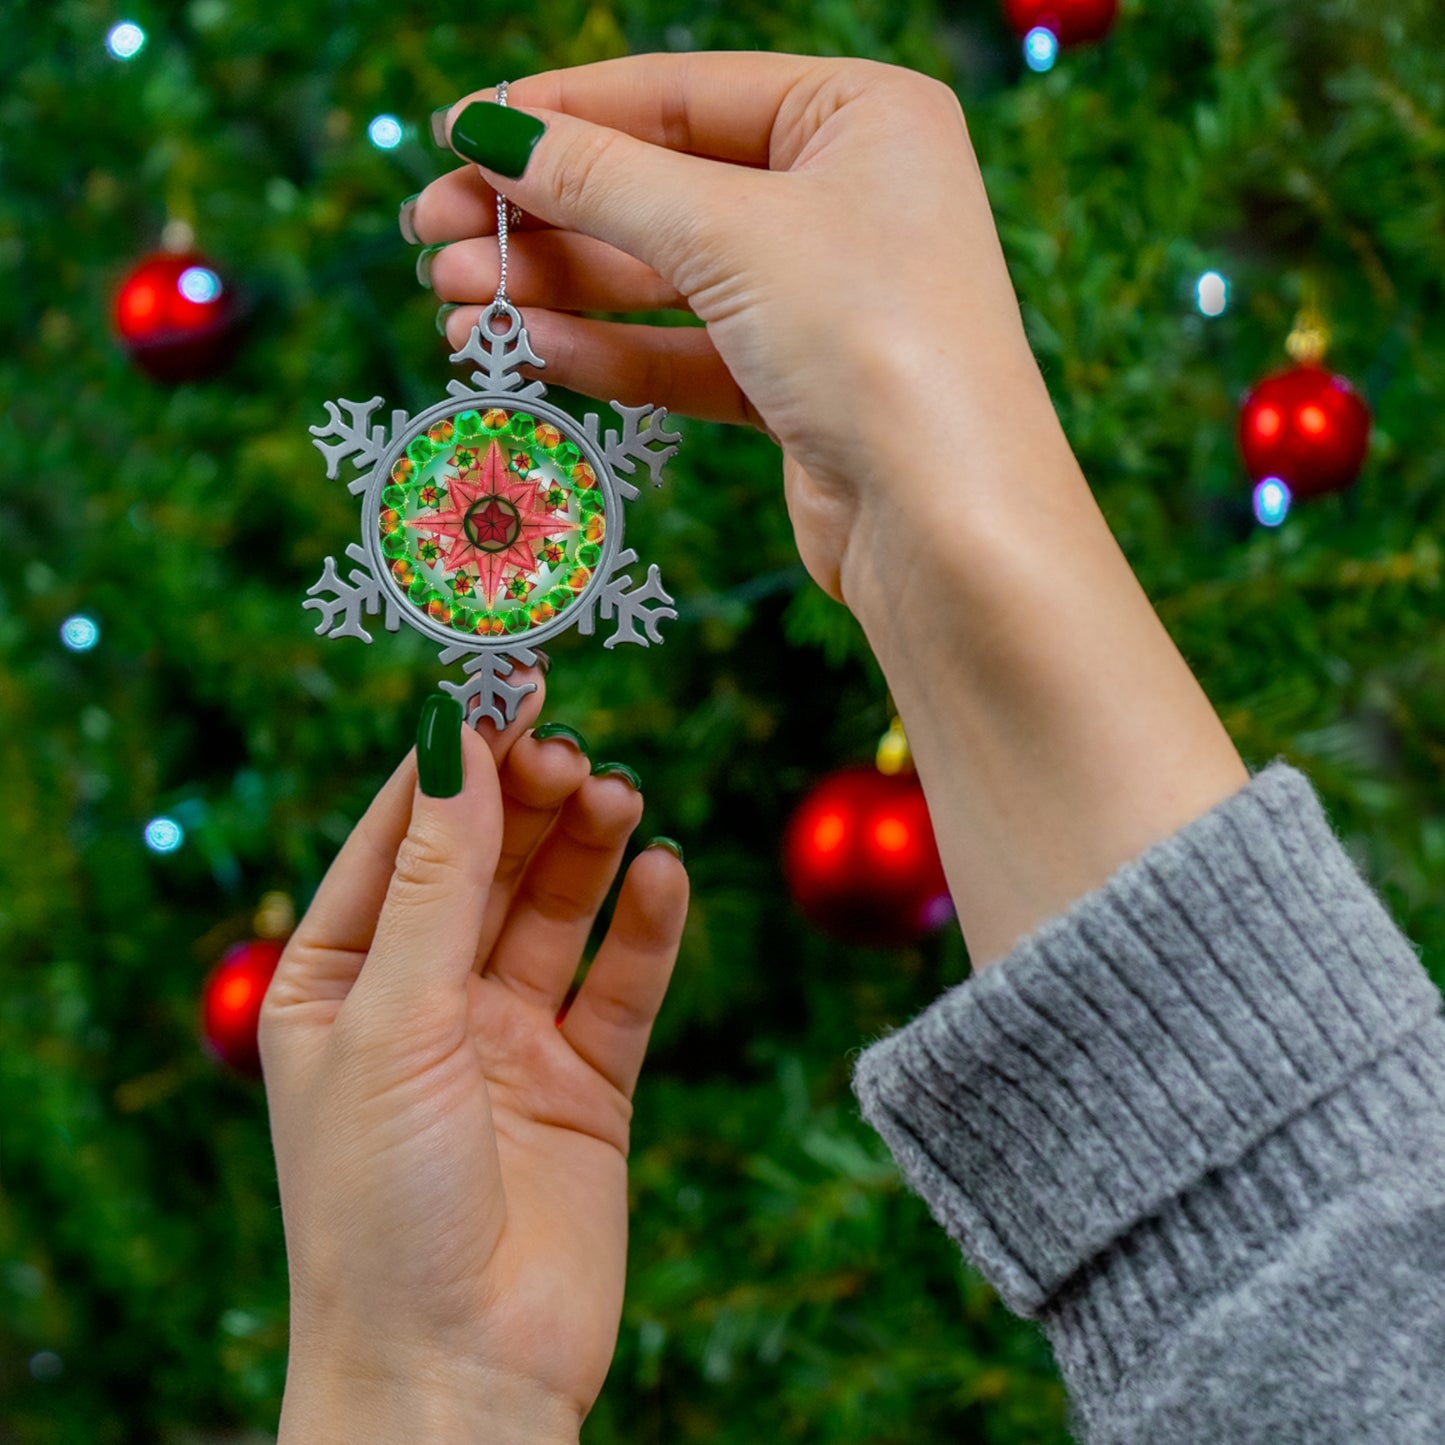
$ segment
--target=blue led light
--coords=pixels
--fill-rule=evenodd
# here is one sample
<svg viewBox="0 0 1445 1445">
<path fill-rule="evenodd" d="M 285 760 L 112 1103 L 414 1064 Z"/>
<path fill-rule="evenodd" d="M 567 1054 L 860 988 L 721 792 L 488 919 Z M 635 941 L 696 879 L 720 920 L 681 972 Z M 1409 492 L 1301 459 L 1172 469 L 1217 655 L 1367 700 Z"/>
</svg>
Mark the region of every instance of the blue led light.
<svg viewBox="0 0 1445 1445">
<path fill-rule="evenodd" d="M 368 127 L 368 136 L 372 144 L 379 149 L 388 150 L 396 148 L 403 140 L 403 128 L 398 118 L 389 114 L 382 114 L 373 118 Z"/>
<path fill-rule="evenodd" d="M 106 37 L 106 47 L 113 57 L 122 60 L 128 60 L 135 57 L 142 49 L 146 42 L 146 34 L 140 26 L 131 21 L 122 21 L 111 28 Z"/>
<path fill-rule="evenodd" d="M 1024 41 L 1024 53 L 1027 65 L 1035 72 L 1042 73 L 1051 70 L 1056 62 L 1059 50 L 1058 38 L 1053 31 L 1043 25 L 1030 30 Z"/>
<path fill-rule="evenodd" d="M 194 303 L 203 304 L 216 300 L 222 294 L 223 286 L 218 274 L 208 268 L 199 266 L 192 266 L 183 271 L 177 281 L 179 291 L 188 300 Z"/>
<path fill-rule="evenodd" d="M 1210 317 L 1216 317 L 1224 313 L 1228 305 L 1229 287 L 1227 279 L 1217 271 L 1207 271 L 1200 276 L 1196 284 L 1196 304 L 1201 314 Z"/>
<path fill-rule="evenodd" d="M 60 637 L 65 647 L 74 652 L 85 652 L 94 647 L 99 641 L 100 631 L 98 624 L 89 617 L 78 614 L 65 619 L 60 630 Z"/>
<path fill-rule="evenodd" d="M 171 818 L 162 816 L 153 819 L 147 824 L 144 835 L 147 846 L 156 853 L 168 854 L 179 848 L 184 840 L 184 830 L 178 822 Z"/>
<path fill-rule="evenodd" d="M 1285 520 L 1291 505 L 1291 493 L 1286 483 L 1278 478 L 1270 477 L 1261 481 L 1254 490 L 1253 501 L 1254 510 L 1257 520 L 1266 527 L 1277 527 Z"/>
</svg>

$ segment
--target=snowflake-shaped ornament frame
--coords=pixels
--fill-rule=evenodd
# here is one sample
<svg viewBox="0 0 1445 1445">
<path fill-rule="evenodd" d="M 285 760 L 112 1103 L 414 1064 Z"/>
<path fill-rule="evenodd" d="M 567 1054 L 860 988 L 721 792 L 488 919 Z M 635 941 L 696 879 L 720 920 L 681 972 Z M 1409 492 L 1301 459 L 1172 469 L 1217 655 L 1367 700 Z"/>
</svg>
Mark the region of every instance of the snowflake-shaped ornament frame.
<svg viewBox="0 0 1445 1445">
<path fill-rule="evenodd" d="M 622 424 L 603 433 L 597 412 L 578 420 L 545 401 L 545 384 L 521 375 L 523 365 L 543 370 L 518 311 L 503 301 L 484 313 L 452 363 L 474 365 L 469 386 L 454 378 L 443 400 L 414 417 L 395 408 L 389 428 L 370 419 L 384 399 L 326 401 L 327 425 L 309 429 L 334 481 L 348 459 L 358 474 L 346 485 L 362 497 L 362 539 L 345 550 L 352 567 L 344 578 L 330 555 L 302 606 L 320 613 L 316 634 L 373 641 L 362 618 L 381 614 L 387 631 L 398 631 L 403 621 L 440 645 L 443 666 L 465 658 L 463 683 L 441 678 L 439 686 L 458 700 L 469 723 L 485 716 L 502 729 L 536 684 L 507 681 L 515 668 L 535 665 L 538 645 L 570 627 L 591 636 L 598 617 L 617 626 L 604 645 L 661 643 L 660 622 L 678 615 L 653 563 L 638 586 L 628 571 L 639 559 L 624 543 L 624 505 L 640 495 L 632 478 L 641 465 L 660 488 L 664 464 L 677 452 L 681 434 L 666 427 L 667 408 L 610 403 Z M 469 591 L 482 586 L 480 609 L 461 605 L 462 582 Z M 417 488 L 416 467 L 430 469 L 436 480 Z M 539 539 L 556 569 L 526 539 Z M 515 558 L 531 558 L 533 571 Z"/>
</svg>

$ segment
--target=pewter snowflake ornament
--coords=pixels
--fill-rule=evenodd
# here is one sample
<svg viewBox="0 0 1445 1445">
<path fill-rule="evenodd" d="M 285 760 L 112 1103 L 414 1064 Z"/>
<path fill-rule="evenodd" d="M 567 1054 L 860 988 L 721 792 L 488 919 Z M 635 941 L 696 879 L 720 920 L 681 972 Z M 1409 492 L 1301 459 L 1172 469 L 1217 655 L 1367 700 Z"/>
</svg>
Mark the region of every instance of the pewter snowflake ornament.
<svg viewBox="0 0 1445 1445">
<path fill-rule="evenodd" d="M 469 722 L 485 716 L 501 729 L 536 685 L 507 682 L 515 667 L 536 662 L 535 647 L 571 626 L 590 636 L 598 617 L 617 626 L 604 645 L 661 643 L 660 622 L 677 616 L 654 563 L 637 586 L 630 572 L 638 556 L 623 545 L 624 505 L 640 493 L 632 478 L 642 466 L 660 488 L 663 466 L 677 451 L 680 435 L 666 427 L 666 408 L 612 404 L 622 425 L 602 433 L 597 413 L 578 421 L 543 400 L 546 386 L 519 374 L 523 364 L 542 369 L 517 309 L 500 300 L 482 318 L 452 362 L 475 364 L 470 386 L 453 379 L 446 399 L 413 418 L 393 409 L 389 429 L 370 420 L 383 400 L 326 402 L 327 426 L 309 428 L 334 480 L 347 460 L 358 473 L 347 486 L 362 497 L 361 542 L 345 549 L 352 568 L 344 578 L 332 556 L 302 606 L 320 613 L 317 634 L 373 641 L 361 619 L 382 613 L 386 630 L 397 631 L 402 621 L 441 644 L 442 665 L 464 659 L 465 682 L 442 679 L 439 685 L 459 701 Z"/>
</svg>

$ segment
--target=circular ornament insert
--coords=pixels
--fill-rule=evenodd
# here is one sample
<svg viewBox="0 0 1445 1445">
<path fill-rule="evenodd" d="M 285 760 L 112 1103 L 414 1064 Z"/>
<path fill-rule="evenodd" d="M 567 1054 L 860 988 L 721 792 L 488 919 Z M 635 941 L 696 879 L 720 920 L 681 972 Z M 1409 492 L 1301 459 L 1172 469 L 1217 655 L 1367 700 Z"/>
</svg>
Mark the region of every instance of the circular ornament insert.
<svg viewBox="0 0 1445 1445">
<path fill-rule="evenodd" d="M 560 428 L 525 411 L 495 407 L 460 412 L 413 438 L 393 465 L 381 494 L 378 521 L 381 548 L 391 582 L 409 606 L 450 631 L 480 637 L 517 636 L 546 625 L 583 595 L 598 573 L 607 523 L 607 500 L 593 468 Z"/>
</svg>

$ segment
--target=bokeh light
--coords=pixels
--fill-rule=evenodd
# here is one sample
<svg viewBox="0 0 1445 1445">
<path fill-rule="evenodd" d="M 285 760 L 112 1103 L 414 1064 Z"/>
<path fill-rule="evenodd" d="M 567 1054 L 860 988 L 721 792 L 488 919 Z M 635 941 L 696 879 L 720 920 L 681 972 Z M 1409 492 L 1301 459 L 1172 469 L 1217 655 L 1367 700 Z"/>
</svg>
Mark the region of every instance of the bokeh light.
<svg viewBox="0 0 1445 1445">
<path fill-rule="evenodd" d="M 122 21 L 111 28 L 106 37 L 106 48 L 113 57 L 122 60 L 132 59 L 141 51 L 146 42 L 146 34 L 140 26 L 130 21 Z"/>
<path fill-rule="evenodd" d="M 180 824 L 172 818 L 162 816 L 152 819 L 146 826 L 144 835 L 147 846 L 156 853 L 166 854 L 176 851 L 184 841 L 184 831 Z"/>
<path fill-rule="evenodd" d="M 224 288 L 217 273 L 207 267 L 191 266 L 182 272 L 177 283 L 179 291 L 187 300 L 199 304 L 204 304 L 216 300 Z"/>
<path fill-rule="evenodd" d="M 90 617 L 81 614 L 77 614 L 68 618 L 61 624 L 60 635 L 63 645 L 73 652 L 85 652 L 93 648 L 99 642 L 100 630 L 98 624 Z"/>
<path fill-rule="evenodd" d="M 403 139 L 403 128 L 398 118 L 389 114 L 381 114 L 372 119 L 368 127 L 368 136 L 372 144 L 379 149 L 388 150 L 396 148 Z"/>
<path fill-rule="evenodd" d="M 1196 304 L 1201 314 L 1210 317 L 1216 317 L 1223 314 L 1228 305 L 1228 281 L 1221 273 L 1211 270 L 1202 274 L 1196 284 Z"/>
<path fill-rule="evenodd" d="M 1035 72 L 1042 73 L 1052 69 L 1057 59 L 1059 48 L 1058 38 L 1053 31 L 1043 25 L 1030 30 L 1024 41 L 1024 53 L 1027 65 Z"/>
<path fill-rule="evenodd" d="M 1279 526 L 1285 519 L 1289 511 L 1292 499 L 1288 485 L 1281 478 L 1269 477 L 1261 481 L 1254 490 L 1253 501 L 1255 515 L 1260 524 L 1269 527 Z"/>
</svg>

